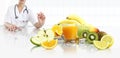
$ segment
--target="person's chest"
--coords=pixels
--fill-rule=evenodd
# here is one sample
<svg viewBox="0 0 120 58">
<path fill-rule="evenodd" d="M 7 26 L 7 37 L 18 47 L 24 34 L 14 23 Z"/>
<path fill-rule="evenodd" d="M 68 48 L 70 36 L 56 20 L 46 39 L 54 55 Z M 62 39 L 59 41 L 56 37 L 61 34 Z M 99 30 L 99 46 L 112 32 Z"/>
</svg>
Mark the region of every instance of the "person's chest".
<svg viewBox="0 0 120 58">
<path fill-rule="evenodd" d="M 18 20 L 22 21 L 20 20 L 24 21 L 28 20 L 28 14 L 26 10 L 25 12 L 25 7 L 21 9 L 20 7 L 20 10 L 17 6 L 16 9 L 16 15 L 18 18 Z"/>
<path fill-rule="evenodd" d="M 17 26 L 25 26 L 28 23 L 29 20 L 28 19 L 29 19 L 28 13 L 26 11 L 24 11 L 24 9 L 20 13 L 19 10 L 17 8 L 15 9 L 15 8 L 11 9 L 11 12 L 10 13 L 11 15 L 10 16 L 11 23 L 17 25 Z M 23 11 L 24 11 L 24 12 Z M 17 18 L 16 17 L 17 17 Z"/>
</svg>

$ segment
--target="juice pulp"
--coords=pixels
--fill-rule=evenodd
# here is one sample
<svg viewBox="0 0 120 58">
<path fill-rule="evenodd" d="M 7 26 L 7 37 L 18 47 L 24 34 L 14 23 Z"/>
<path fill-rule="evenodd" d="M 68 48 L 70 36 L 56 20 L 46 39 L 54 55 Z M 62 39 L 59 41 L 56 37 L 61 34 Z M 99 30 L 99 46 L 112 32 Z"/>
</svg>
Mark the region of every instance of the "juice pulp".
<svg viewBox="0 0 120 58">
<path fill-rule="evenodd" d="M 71 26 L 63 26 L 63 31 L 64 39 L 70 41 L 71 40 L 75 40 L 77 36 L 77 26 L 73 25 L 69 25 Z"/>
</svg>

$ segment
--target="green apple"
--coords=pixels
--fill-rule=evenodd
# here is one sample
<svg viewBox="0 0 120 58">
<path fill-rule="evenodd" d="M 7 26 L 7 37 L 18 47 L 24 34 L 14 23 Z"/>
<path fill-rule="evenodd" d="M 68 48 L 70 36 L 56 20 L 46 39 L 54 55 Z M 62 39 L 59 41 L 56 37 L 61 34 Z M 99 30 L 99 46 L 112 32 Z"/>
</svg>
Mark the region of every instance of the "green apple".
<svg viewBox="0 0 120 58">
<path fill-rule="evenodd" d="M 37 35 L 38 36 L 34 36 L 30 38 L 31 43 L 33 43 L 35 45 L 40 46 L 41 44 L 41 42 L 48 40 L 53 40 L 54 38 L 54 32 L 50 29 L 46 29 L 48 30 L 40 30 Z"/>
<path fill-rule="evenodd" d="M 40 44 L 42 40 L 43 39 L 39 39 L 39 36 L 34 36 L 30 38 L 30 42 L 35 45 L 40 46 Z"/>
<path fill-rule="evenodd" d="M 47 40 L 53 40 L 54 38 L 54 31 L 53 33 L 52 29 L 48 29 L 44 30 L 45 29 L 41 30 L 40 30 L 37 35 L 37 37 L 38 35 L 40 39 Z"/>
</svg>

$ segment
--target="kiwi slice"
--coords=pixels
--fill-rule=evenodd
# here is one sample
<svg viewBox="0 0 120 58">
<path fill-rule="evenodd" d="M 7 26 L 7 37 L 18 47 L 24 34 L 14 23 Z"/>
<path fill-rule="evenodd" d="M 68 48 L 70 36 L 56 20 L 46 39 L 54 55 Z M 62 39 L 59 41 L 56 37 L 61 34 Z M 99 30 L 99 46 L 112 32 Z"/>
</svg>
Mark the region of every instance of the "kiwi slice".
<svg viewBox="0 0 120 58">
<path fill-rule="evenodd" d="M 89 31 L 88 30 L 84 30 L 82 33 L 82 37 L 84 38 L 88 38 L 87 37 L 89 33 Z"/>
<path fill-rule="evenodd" d="M 89 33 L 89 31 L 87 30 L 80 30 L 82 31 L 78 31 L 78 34 L 79 38 L 87 38 L 87 37 Z"/>
<path fill-rule="evenodd" d="M 89 32 L 89 30 L 87 26 L 83 24 L 79 26 L 78 29 L 78 35 L 80 39 L 85 38 L 87 33 Z M 84 38 L 83 36 L 84 33 Z"/>
<path fill-rule="evenodd" d="M 92 32 L 88 34 L 87 39 L 86 37 L 87 42 L 92 44 L 94 40 L 98 41 L 98 34 L 94 32 Z"/>
<path fill-rule="evenodd" d="M 100 41 L 101 39 L 104 35 L 107 35 L 107 33 L 103 31 L 99 31 L 101 32 L 98 32 L 98 37 Z"/>
</svg>

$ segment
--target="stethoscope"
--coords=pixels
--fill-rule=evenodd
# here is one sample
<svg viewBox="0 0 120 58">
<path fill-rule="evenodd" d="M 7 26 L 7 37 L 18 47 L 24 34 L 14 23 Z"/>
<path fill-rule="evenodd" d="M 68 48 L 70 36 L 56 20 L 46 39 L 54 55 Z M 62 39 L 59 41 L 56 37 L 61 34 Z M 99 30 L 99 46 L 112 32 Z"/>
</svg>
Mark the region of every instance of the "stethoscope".
<svg viewBox="0 0 120 58">
<path fill-rule="evenodd" d="M 17 3 L 14 8 L 15 19 L 18 19 L 18 17 L 16 13 L 16 11 Z M 26 5 L 25 4 L 25 8 L 23 12 L 23 14 L 26 10 L 27 14 L 29 13 Z"/>
</svg>

